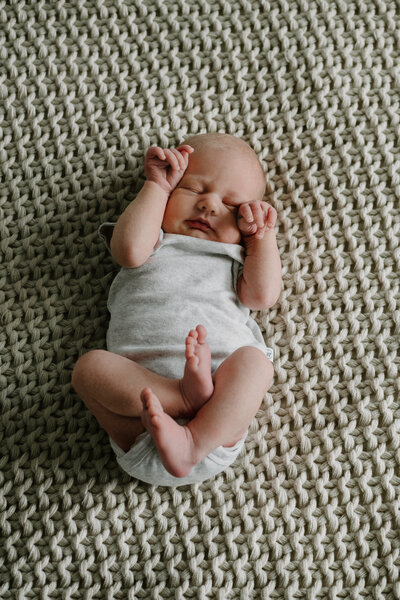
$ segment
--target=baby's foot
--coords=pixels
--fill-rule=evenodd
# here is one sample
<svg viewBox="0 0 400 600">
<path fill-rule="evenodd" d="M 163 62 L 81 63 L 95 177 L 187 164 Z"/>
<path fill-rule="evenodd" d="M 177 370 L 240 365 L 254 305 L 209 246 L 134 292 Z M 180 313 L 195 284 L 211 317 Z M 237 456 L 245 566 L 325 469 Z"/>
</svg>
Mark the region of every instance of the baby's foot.
<svg viewBox="0 0 400 600">
<path fill-rule="evenodd" d="M 184 375 L 180 382 L 180 386 L 183 399 L 190 415 L 195 414 L 202 405 L 209 400 L 214 390 L 214 385 L 211 373 L 211 354 L 210 349 L 206 341 L 207 332 L 204 326 L 198 325 L 195 330 L 191 330 L 186 339 L 186 348 L 185 352 L 186 360 Z"/>
<path fill-rule="evenodd" d="M 189 474 L 192 468 L 197 462 L 193 459 L 195 452 L 194 444 L 189 428 L 180 425 L 168 415 L 164 411 L 159 400 L 154 394 L 150 388 L 144 388 L 141 393 L 141 397 L 143 408 L 141 416 L 143 424 L 146 429 L 151 436 L 158 450 L 162 462 L 164 466 L 170 473 L 176 477 L 183 477 Z"/>
</svg>

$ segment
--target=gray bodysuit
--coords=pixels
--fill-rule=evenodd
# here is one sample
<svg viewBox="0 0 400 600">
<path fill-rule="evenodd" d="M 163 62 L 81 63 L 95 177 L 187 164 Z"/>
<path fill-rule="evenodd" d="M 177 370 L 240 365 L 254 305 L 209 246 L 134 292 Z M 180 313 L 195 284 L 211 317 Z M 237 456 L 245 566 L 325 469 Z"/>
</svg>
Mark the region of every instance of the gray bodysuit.
<svg viewBox="0 0 400 600">
<path fill-rule="evenodd" d="M 201 323 L 207 330 L 207 339 L 211 352 L 213 374 L 226 357 L 241 346 L 253 346 L 259 348 L 272 361 L 272 349 L 266 347 L 259 327 L 250 316 L 250 310 L 241 303 L 236 292 L 236 285 L 244 260 L 244 251 L 240 245 L 216 242 L 183 235 L 165 233 L 161 230 L 158 243 L 147 261 L 139 268 L 122 268 L 112 283 L 107 304 L 111 316 L 107 337 L 107 347 L 109 351 L 126 356 L 160 375 L 172 378 L 182 378 L 185 364 L 185 339 L 189 331 Z M 150 436 L 146 433 L 139 437 L 128 453 L 124 453 L 112 442 L 118 461 L 123 468 L 139 479 L 160 485 L 183 485 L 204 480 L 216 474 L 231 464 L 241 450 L 244 440 L 233 448 L 217 448 L 218 461 L 204 472 L 204 461 L 213 461 L 213 453 L 193 469 L 189 476 L 184 478 L 175 478 L 164 469 Z M 161 472 L 157 469 L 149 481 L 150 465 L 143 460 L 143 454 L 149 455 L 152 446 L 153 450 L 151 459 L 158 461 Z M 100 229 L 100 234 L 105 238 L 104 231 L 113 224 L 104 224 Z M 136 463 L 139 456 L 141 468 L 132 468 L 132 460 Z"/>
</svg>

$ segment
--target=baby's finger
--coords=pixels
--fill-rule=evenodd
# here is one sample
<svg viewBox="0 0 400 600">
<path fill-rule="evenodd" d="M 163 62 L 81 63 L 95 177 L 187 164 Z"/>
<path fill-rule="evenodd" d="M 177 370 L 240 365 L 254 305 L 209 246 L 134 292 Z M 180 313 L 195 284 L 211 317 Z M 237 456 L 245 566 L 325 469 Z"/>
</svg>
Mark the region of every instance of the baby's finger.
<svg viewBox="0 0 400 600">
<path fill-rule="evenodd" d="M 240 205 L 238 214 L 247 222 L 249 223 L 253 222 L 253 214 L 249 204 L 245 203 Z"/>
<path fill-rule="evenodd" d="M 185 160 L 181 152 L 177 149 L 174 148 L 170 150 L 174 153 L 174 154 L 178 161 L 179 166 L 179 170 L 183 170 L 186 168 L 185 161 Z"/>
<path fill-rule="evenodd" d="M 265 224 L 264 213 L 259 203 L 253 203 L 250 205 L 251 207 L 253 218 L 253 220 L 256 224 L 259 229 L 263 228 Z"/>
<path fill-rule="evenodd" d="M 182 151 L 182 156 L 184 160 L 184 170 L 186 170 L 188 166 L 189 160 L 189 153 L 185 151 Z"/>
<path fill-rule="evenodd" d="M 165 154 L 162 148 L 158 147 L 156 147 L 155 155 L 161 160 L 164 161 L 166 160 Z"/>
<path fill-rule="evenodd" d="M 163 149 L 157 146 L 151 146 L 148 150 L 146 154 L 146 158 L 149 159 L 156 157 L 163 161 L 165 160 L 165 155 Z"/>
<path fill-rule="evenodd" d="M 177 150 L 181 152 L 187 152 L 188 154 L 192 154 L 190 153 L 194 152 L 194 148 L 189 145 L 185 144 L 178 147 Z"/>
<path fill-rule="evenodd" d="M 164 151 L 166 159 L 173 170 L 180 170 L 180 167 L 179 162 L 173 150 L 169 149 L 164 149 Z"/>
<path fill-rule="evenodd" d="M 174 155 L 177 161 L 178 165 L 178 170 L 182 170 L 184 167 L 184 161 L 182 155 L 177 149 L 173 148 L 170 149 L 170 150 Z"/>
<path fill-rule="evenodd" d="M 266 224 L 268 228 L 272 228 L 275 226 L 277 218 L 277 213 L 276 209 L 271 206 L 269 206 L 268 214 L 267 218 L 267 222 Z"/>
</svg>

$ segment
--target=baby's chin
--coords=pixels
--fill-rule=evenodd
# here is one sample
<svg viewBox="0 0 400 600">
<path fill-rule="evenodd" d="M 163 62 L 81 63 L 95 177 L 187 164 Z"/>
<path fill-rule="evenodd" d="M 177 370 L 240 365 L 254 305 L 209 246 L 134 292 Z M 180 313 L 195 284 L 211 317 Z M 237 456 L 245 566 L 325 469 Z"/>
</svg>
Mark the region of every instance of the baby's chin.
<svg viewBox="0 0 400 600">
<path fill-rule="evenodd" d="M 162 226 L 164 233 L 167 233 L 180 235 L 184 235 L 201 239 L 223 243 L 227 243 L 241 245 L 242 241 L 239 234 L 234 240 L 232 235 L 227 236 L 217 235 L 213 229 L 208 231 L 199 228 L 189 227 L 186 223 L 181 226 L 174 227 L 170 225 L 168 226 Z"/>
<path fill-rule="evenodd" d="M 200 239 L 204 239 L 213 241 L 217 241 L 214 236 L 211 235 L 207 232 L 197 229 L 189 229 L 188 231 L 183 234 L 188 236 L 195 237 Z"/>
<path fill-rule="evenodd" d="M 188 226 L 186 223 L 185 223 L 180 226 L 175 227 L 171 226 L 162 226 L 164 232 L 167 233 L 180 235 L 184 235 L 201 239 L 205 239 L 210 240 L 217 241 L 215 236 L 213 230 L 205 231 L 201 229 Z"/>
<path fill-rule="evenodd" d="M 178 231 L 174 232 L 167 232 L 170 233 L 174 233 L 187 236 L 210 241 L 220 241 L 209 235 L 205 232 L 200 230 L 193 229 L 195 230 Z"/>
</svg>

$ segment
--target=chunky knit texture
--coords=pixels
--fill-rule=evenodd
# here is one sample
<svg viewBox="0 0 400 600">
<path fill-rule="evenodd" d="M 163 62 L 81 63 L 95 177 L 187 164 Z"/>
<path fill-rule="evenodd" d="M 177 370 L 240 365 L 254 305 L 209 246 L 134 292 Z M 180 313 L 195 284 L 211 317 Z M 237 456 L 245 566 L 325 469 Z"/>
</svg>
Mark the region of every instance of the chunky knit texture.
<svg viewBox="0 0 400 600">
<path fill-rule="evenodd" d="M 399 3 L 391 0 L 38 0 L 1 0 L 0 5 L 0 246 L 1 379 L 0 508 L 0 599 L 131 599 L 142 598 L 362 600 L 400 599 L 400 418 L 399 395 L 400 148 L 399 102 L 400 70 Z M 175 145 L 187 135 L 209 130 L 241 135 L 258 152 L 267 173 L 268 197 L 279 213 L 278 241 L 283 263 L 283 289 L 279 305 L 256 316 L 268 344 L 275 348 L 275 381 L 251 427 L 244 453 L 225 473 L 204 484 L 175 490 L 151 487 L 131 479 L 118 468 L 106 436 L 71 389 L 71 372 L 77 357 L 89 349 L 105 347 L 107 292 L 117 269 L 95 233 L 101 221 L 115 220 L 143 185 L 143 158 L 148 145 Z"/>
</svg>

